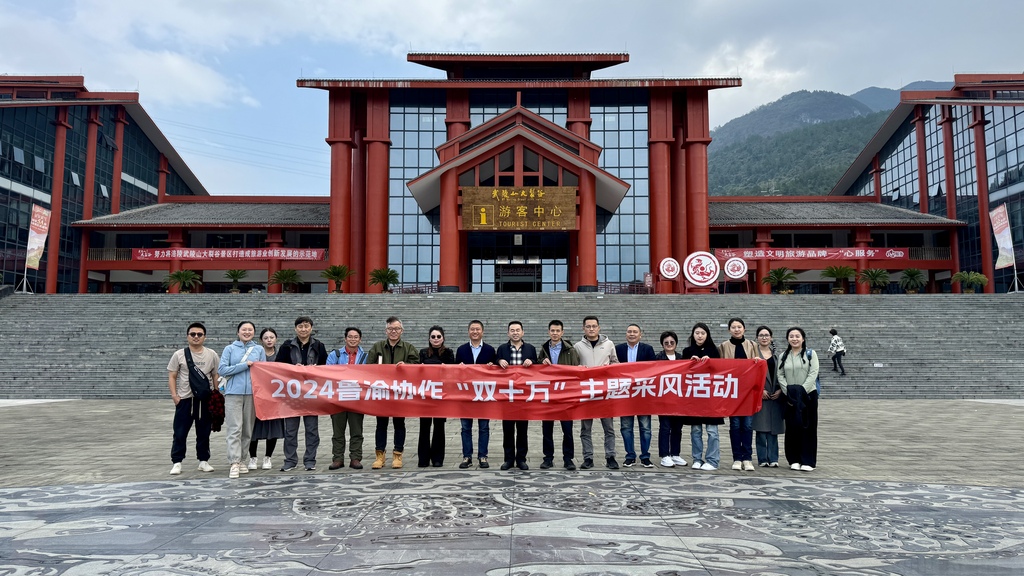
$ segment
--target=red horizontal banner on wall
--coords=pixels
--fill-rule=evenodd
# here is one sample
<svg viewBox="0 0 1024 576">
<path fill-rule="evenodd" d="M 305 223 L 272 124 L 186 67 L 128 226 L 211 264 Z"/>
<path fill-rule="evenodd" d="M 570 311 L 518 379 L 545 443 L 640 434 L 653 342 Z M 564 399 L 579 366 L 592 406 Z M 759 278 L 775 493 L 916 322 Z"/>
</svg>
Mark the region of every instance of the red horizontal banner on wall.
<svg viewBox="0 0 1024 576">
<path fill-rule="evenodd" d="M 319 261 L 325 258 L 325 249 L 256 248 L 252 249 L 244 248 L 184 248 L 150 249 L 133 249 L 132 259 L 138 261 L 167 260 L 263 260 L 274 259 Z"/>
<path fill-rule="evenodd" d="M 876 260 L 905 260 L 909 258 L 909 248 L 886 248 L 788 248 L 766 249 L 715 249 L 714 254 L 720 261 L 735 257 L 746 259 L 768 259 L 772 260 L 789 259 L 843 260 L 865 258 Z"/>
<path fill-rule="evenodd" d="M 327 415 L 344 411 L 383 416 L 503 419 L 508 420 L 572 420 L 644 414 L 721 417 L 752 414 L 759 410 L 767 366 L 762 360 L 712 360 L 703 361 L 667 361 L 618 364 L 594 368 L 563 366 L 499 367 L 476 365 L 359 365 L 299 366 L 270 362 L 254 363 L 251 368 L 256 414 L 261 420 L 302 415 Z"/>
</svg>

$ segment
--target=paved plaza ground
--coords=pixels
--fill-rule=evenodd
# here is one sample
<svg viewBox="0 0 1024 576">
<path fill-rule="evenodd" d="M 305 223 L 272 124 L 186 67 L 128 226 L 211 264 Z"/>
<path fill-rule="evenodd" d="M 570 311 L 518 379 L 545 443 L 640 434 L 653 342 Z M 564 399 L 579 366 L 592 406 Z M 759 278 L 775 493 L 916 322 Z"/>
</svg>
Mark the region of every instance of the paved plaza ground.
<svg viewBox="0 0 1024 576">
<path fill-rule="evenodd" d="M 835 400 L 822 399 L 818 469 L 812 472 L 759 468 L 754 472 L 731 471 L 727 427 L 722 427 L 722 469 L 712 472 L 667 468 L 606 470 L 601 453 L 591 471 L 540 470 L 540 424 L 530 423 L 530 470 L 500 472 L 501 424 L 492 425 L 490 470 L 458 470 L 461 455 L 457 421 L 447 422 L 447 453 L 444 468 L 416 468 L 417 421 L 410 419 L 405 469 L 371 471 L 373 418 L 367 418 L 364 447 L 367 469 L 330 471 L 330 420 L 323 417 L 317 471 L 280 472 L 280 445 L 272 469 L 228 480 L 223 432 L 213 434 L 214 473 L 196 472 L 193 443 L 182 476 L 170 476 L 171 401 L 0 402 L 0 575 L 287 574 L 686 575 L 1015 575 L 1024 574 L 1024 462 L 1019 455 L 1024 429 L 1024 401 L 897 401 Z M 688 461 L 688 429 L 684 429 L 684 454 Z"/>
</svg>

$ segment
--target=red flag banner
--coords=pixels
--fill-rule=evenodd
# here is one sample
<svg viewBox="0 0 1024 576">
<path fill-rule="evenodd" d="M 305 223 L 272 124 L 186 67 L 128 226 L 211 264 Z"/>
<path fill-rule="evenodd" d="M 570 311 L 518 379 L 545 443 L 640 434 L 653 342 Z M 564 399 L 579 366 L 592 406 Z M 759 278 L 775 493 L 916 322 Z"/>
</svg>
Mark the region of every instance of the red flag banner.
<svg viewBox="0 0 1024 576">
<path fill-rule="evenodd" d="M 505 369 L 481 365 L 360 365 L 296 366 L 271 362 L 253 363 L 251 370 L 256 414 L 261 420 L 304 415 L 326 415 L 347 411 L 380 416 L 466 418 L 513 420 L 574 420 L 643 414 L 719 417 L 754 414 L 760 409 L 767 364 L 761 360 L 711 360 L 701 361 L 667 361 L 617 364 L 594 368 L 536 365 L 527 368 L 516 366 Z"/>
</svg>

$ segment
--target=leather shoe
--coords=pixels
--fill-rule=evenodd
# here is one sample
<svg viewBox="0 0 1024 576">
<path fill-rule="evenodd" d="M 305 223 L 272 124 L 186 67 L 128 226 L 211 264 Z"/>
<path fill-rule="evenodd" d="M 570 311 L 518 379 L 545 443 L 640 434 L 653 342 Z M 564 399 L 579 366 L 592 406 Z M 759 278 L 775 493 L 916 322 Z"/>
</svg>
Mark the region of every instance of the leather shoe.
<svg viewBox="0 0 1024 576">
<path fill-rule="evenodd" d="M 500 469 L 500 470 L 505 471 L 510 469 L 514 466 L 514 462 L 506 461 L 501 464 Z"/>
<path fill-rule="evenodd" d="M 431 465 L 433 467 L 441 467 L 443 466 L 443 462 L 432 462 Z"/>
<path fill-rule="evenodd" d="M 606 459 L 606 467 L 609 469 L 619 469 L 619 465 L 615 458 L 614 457 L 610 457 Z"/>
<path fill-rule="evenodd" d="M 567 470 L 572 471 L 576 470 L 576 465 L 571 461 L 573 460 L 566 460 L 564 463 L 564 468 Z"/>
<path fill-rule="evenodd" d="M 529 470 L 529 467 L 524 459 L 523 461 L 518 461 L 516 465 L 520 470 Z"/>
<path fill-rule="evenodd" d="M 362 465 L 360 460 L 358 459 L 352 459 L 350 462 L 349 467 L 353 469 L 363 469 L 363 465 Z"/>
<path fill-rule="evenodd" d="M 540 466 L 541 469 L 549 469 L 553 467 L 553 460 L 550 458 L 544 458 Z"/>
<path fill-rule="evenodd" d="M 342 468 L 344 465 L 342 460 L 333 460 L 331 464 L 329 465 L 328 469 L 331 470 L 336 470 Z"/>
<path fill-rule="evenodd" d="M 581 464 L 579 468 L 583 470 L 585 470 L 593 468 L 594 464 L 594 463 L 592 458 L 584 458 L 584 460 L 582 464 Z"/>
</svg>

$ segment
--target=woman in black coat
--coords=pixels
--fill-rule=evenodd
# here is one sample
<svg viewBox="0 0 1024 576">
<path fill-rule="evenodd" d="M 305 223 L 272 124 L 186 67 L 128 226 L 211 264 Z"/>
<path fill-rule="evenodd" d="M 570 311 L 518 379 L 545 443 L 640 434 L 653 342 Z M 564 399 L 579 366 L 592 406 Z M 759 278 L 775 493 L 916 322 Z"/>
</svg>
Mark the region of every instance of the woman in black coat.
<svg viewBox="0 0 1024 576">
<path fill-rule="evenodd" d="M 420 435 L 418 443 L 418 466 L 422 468 L 430 466 L 439 467 L 443 466 L 445 447 L 445 436 L 444 427 L 446 418 L 427 418 L 420 418 Z M 455 364 L 455 359 L 453 351 L 445 345 L 444 329 L 440 326 L 436 325 L 430 328 L 428 335 L 428 346 L 420 351 L 420 364 Z"/>
<path fill-rule="evenodd" d="M 712 471 L 718 468 L 720 461 L 720 444 L 718 427 L 725 422 L 722 418 L 699 417 L 683 416 L 682 422 L 691 426 L 691 451 L 693 459 L 692 468 L 707 471 Z M 720 353 L 714 343 L 708 325 L 699 321 L 693 327 L 688 341 L 689 345 L 680 353 L 684 359 L 698 360 L 712 358 L 720 358 Z M 707 443 L 705 452 L 702 427 L 707 431 Z"/>
</svg>

